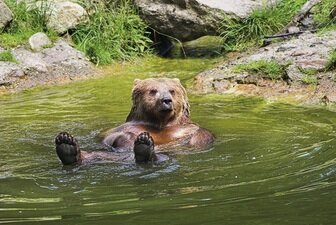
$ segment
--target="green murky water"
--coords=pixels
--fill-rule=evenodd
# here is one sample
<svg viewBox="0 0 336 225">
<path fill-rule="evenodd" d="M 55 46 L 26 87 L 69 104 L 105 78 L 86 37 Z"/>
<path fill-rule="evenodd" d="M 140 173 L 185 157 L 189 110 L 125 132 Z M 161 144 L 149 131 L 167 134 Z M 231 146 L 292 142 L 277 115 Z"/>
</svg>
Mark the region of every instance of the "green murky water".
<svg viewBox="0 0 336 225">
<path fill-rule="evenodd" d="M 61 86 L 34 90 L 0 97 L 0 223 L 43 224 L 261 224 L 334 224 L 336 219 L 334 209 L 336 202 L 336 113 L 317 108 L 304 108 L 266 102 L 258 99 L 217 96 L 190 96 L 193 120 L 212 131 L 217 137 L 216 144 L 209 150 L 201 153 L 177 155 L 172 162 L 150 168 L 108 163 L 100 163 L 67 169 L 63 169 L 54 152 L 53 140 L 57 132 L 65 130 L 75 134 L 84 148 L 94 151 L 101 147 L 96 138 L 100 131 L 121 124 L 124 120 L 130 108 L 130 95 L 133 78 L 151 76 L 161 76 L 180 77 L 185 83 L 200 70 L 210 65 L 211 61 L 200 60 L 182 61 L 153 59 L 112 70 L 113 76 Z"/>
</svg>

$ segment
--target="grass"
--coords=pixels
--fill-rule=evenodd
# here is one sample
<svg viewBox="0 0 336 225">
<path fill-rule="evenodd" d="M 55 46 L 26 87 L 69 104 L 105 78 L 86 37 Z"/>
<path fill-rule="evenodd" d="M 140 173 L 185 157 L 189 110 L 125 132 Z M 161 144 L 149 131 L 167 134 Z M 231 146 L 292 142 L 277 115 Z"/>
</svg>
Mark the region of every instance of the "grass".
<svg viewBox="0 0 336 225">
<path fill-rule="evenodd" d="M 315 76 L 318 72 L 318 70 L 313 68 L 308 68 L 304 69 L 300 69 L 300 73 L 301 72 L 306 75 L 311 76 Z"/>
<path fill-rule="evenodd" d="M 13 13 L 14 17 L 9 27 L 4 30 L 0 33 L 0 45 L 4 47 L 14 47 L 20 45 L 25 45 L 30 36 L 38 32 L 45 32 L 52 41 L 58 38 L 57 34 L 52 30 L 47 28 L 46 24 L 48 16 L 47 11 L 46 1 L 42 1 L 40 8 L 33 9 L 28 12 L 26 6 L 24 2 L 18 3 L 13 0 L 6 0 L 6 3 Z"/>
<path fill-rule="evenodd" d="M 104 64 L 109 64 L 115 60 L 128 60 L 138 56 L 144 55 L 148 50 L 151 42 L 146 33 L 147 25 L 141 20 L 131 2 L 125 0 L 109 7 L 105 7 L 99 6 L 95 9 L 95 13 L 90 16 L 89 22 L 78 27 L 72 35 L 73 40 L 79 50 L 84 51 L 94 63 L 103 65 Z"/>
<path fill-rule="evenodd" d="M 264 78 L 268 78 L 272 80 L 277 80 L 282 79 L 285 75 L 286 74 L 285 69 L 286 66 L 281 65 L 274 61 L 258 60 L 260 61 L 254 61 L 250 63 L 246 64 L 241 64 L 237 65 L 232 68 L 232 71 L 236 73 L 246 72 L 264 77 Z"/>
<path fill-rule="evenodd" d="M 301 80 L 304 84 L 313 85 L 317 85 L 317 79 L 316 75 L 317 75 L 319 71 L 316 69 L 311 68 L 308 68 L 304 69 L 300 69 L 300 71 L 302 74 Z"/>
<path fill-rule="evenodd" d="M 0 52 L 0 61 L 10 62 L 17 63 L 18 63 L 18 62 L 13 55 L 11 51 L 12 50 L 7 50 Z"/>
<path fill-rule="evenodd" d="M 336 50 L 335 50 L 330 53 L 325 69 L 326 67 L 326 71 L 331 71 L 336 69 Z"/>
<path fill-rule="evenodd" d="M 317 83 L 317 77 L 314 75 L 307 74 L 303 74 L 303 77 L 302 75 L 301 80 L 304 84 L 308 84 L 309 86 L 309 84 L 316 85 Z"/>
<path fill-rule="evenodd" d="M 248 47 L 256 44 L 266 35 L 271 35 L 279 31 L 290 22 L 292 18 L 301 7 L 307 0 L 283 0 L 275 6 L 271 6 L 253 11 L 251 15 L 245 19 L 239 20 L 233 18 L 227 17 L 224 20 L 219 30 L 221 35 L 224 40 L 224 47 L 226 51 L 230 51 L 243 50 Z"/>
<path fill-rule="evenodd" d="M 314 21 L 320 29 L 323 29 L 336 28 L 336 4 L 335 0 L 323 0 L 323 1 L 314 7 L 314 15 L 313 17 Z"/>
<path fill-rule="evenodd" d="M 117 0 L 107 6 L 100 4 L 90 5 L 86 8 L 96 13 L 90 13 L 89 22 L 78 26 L 71 36 L 78 49 L 83 51 L 95 64 L 109 64 L 114 60 L 128 60 L 140 55 L 144 55 L 148 52 L 151 42 L 146 33 L 147 25 L 141 20 L 132 4 L 129 0 Z M 27 6 L 23 3 L 18 3 L 14 0 L 6 0 L 6 3 L 14 14 L 14 18 L 10 26 L 4 30 L 0 31 L 0 46 L 8 48 L 20 45 L 26 45 L 30 36 L 38 32 L 45 32 L 51 40 L 56 40 L 58 37 L 57 33 L 47 27 L 49 13 L 47 0 L 42 0 L 38 8 L 27 11 Z"/>
</svg>

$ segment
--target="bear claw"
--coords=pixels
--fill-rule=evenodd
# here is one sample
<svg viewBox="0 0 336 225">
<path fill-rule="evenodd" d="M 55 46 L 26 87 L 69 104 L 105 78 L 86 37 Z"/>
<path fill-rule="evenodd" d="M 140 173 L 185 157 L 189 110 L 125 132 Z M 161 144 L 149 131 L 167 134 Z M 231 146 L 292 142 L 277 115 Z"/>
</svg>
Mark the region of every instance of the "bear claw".
<svg viewBox="0 0 336 225">
<path fill-rule="evenodd" d="M 140 134 L 139 134 L 134 143 L 134 147 L 135 161 L 138 163 L 146 163 L 150 161 L 152 161 L 152 162 L 156 160 L 156 156 L 154 150 L 154 141 L 153 139 L 148 132 L 144 132 Z"/>
<path fill-rule="evenodd" d="M 74 164 L 80 162 L 80 151 L 78 143 L 76 139 L 70 134 L 66 132 L 60 132 L 55 139 L 56 149 L 57 154 L 60 159 L 64 165 L 69 165 Z"/>
<path fill-rule="evenodd" d="M 55 143 L 56 145 L 65 144 L 73 145 L 73 146 L 77 145 L 77 140 L 70 134 L 66 132 L 61 132 L 55 139 Z"/>
</svg>

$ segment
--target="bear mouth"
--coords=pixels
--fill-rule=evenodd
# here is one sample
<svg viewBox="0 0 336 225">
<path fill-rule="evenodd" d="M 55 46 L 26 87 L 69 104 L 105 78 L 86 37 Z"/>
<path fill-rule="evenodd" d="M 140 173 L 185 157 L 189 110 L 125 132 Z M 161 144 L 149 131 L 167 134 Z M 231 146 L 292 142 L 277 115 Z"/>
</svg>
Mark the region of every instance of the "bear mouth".
<svg viewBox="0 0 336 225">
<path fill-rule="evenodd" d="M 164 108 L 159 111 L 163 113 L 168 113 L 173 111 L 173 109 L 171 108 Z"/>
<path fill-rule="evenodd" d="M 159 111 L 164 113 L 168 113 L 173 111 L 173 109 L 172 105 L 168 105 L 164 104 L 160 107 L 160 110 Z"/>
</svg>

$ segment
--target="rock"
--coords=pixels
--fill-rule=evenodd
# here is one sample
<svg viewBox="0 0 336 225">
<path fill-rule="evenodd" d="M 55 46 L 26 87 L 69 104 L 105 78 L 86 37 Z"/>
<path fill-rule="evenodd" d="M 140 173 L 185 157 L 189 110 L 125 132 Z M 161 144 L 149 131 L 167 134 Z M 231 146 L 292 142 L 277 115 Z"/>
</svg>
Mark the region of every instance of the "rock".
<svg viewBox="0 0 336 225">
<path fill-rule="evenodd" d="M 8 62 L 1 62 L 0 60 L 0 86 L 7 86 L 12 85 L 13 82 L 18 78 L 20 78 L 24 76 L 24 73 L 21 67 L 18 65 L 14 63 Z"/>
<path fill-rule="evenodd" d="M 287 30 L 289 34 L 290 32 L 291 34 L 300 32 L 300 28 L 296 26 L 290 26 L 290 28 L 289 26 Z"/>
<path fill-rule="evenodd" d="M 223 47 L 223 40 L 221 37 L 215 36 L 204 36 L 195 40 L 183 43 L 183 46 L 186 57 L 211 57 L 220 55 L 222 51 Z"/>
<path fill-rule="evenodd" d="M 226 15 L 237 18 L 246 18 L 254 9 L 273 4 L 278 0 L 269 0 L 265 2 L 264 0 L 238 0 L 234 1 L 230 0 L 161 0 L 154 1 L 150 0 L 135 0 L 134 3 L 139 9 L 141 17 L 154 29 L 162 33 L 178 39 L 181 41 L 189 41 L 207 35 L 217 35 L 218 29 Z"/>
<path fill-rule="evenodd" d="M 279 1 L 275 0 L 261 0 L 263 1 L 257 0 L 237 0 L 233 2 L 232 0 L 197 0 L 199 4 L 205 5 L 211 8 L 222 10 L 227 14 L 229 15 L 233 15 L 236 17 L 244 18 L 248 17 L 251 12 L 255 9 L 275 4 Z"/>
<path fill-rule="evenodd" d="M 30 76 L 34 76 L 38 74 L 44 74 L 48 72 L 48 68 L 46 63 L 42 60 L 40 54 L 36 53 L 34 53 L 23 48 L 24 47 L 20 47 L 13 50 L 13 54 L 19 63 L 25 74 L 25 75 Z"/>
<path fill-rule="evenodd" d="M 42 54 L 41 59 L 48 64 L 49 70 L 53 70 L 53 74 L 57 75 L 66 74 L 70 76 L 85 76 L 93 73 L 92 65 L 83 53 L 73 48 L 67 43 L 65 41 L 59 40 L 53 45 L 55 46 L 51 48 L 45 49 L 41 52 Z"/>
<path fill-rule="evenodd" d="M 47 27 L 53 29 L 60 34 L 64 34 L 70 29 L 74 29 L 78 25 L 87 21 L 88 21 L 88 15 L 86 11 L 83 7 L 76 3 L 67 1 L 59 0 L 52 0 L 48 1 L 42 0 L 38 1 L 26 0 L 18 0 L 18 2 L 25 2 L 27 10 L 37 9 L 47 16 Z"/>
<path fill-rule="evenodd" d="M 30 37 L 28 41 L 31 49 L 35 51 L 39 51 L 43 49 L 44 47 L 51 46 L 52 43 L 46 34 L 41 32 L 38 32 Z"/>
<path fill-rule="evenodd" d="M 51 7 L 47 10 L 50 11 L 50 16 L 48 21 L 47 24 L 48 27 L 53 29 L 60 34 L 62 34 L 66 32 L 70 29 L 71 29 L 75 28 L 78 24 L 86 22 L 88 19 L 88 15 L 84 8 L 78 4 L 76 3 L 66 1 L 64 2 L 52 2 L 49 7 Z"/>
<path fill-rule="evenodd" d="M 8 25 L 12 20 L 13 19 L 13 15 L 11 11 L 5 3 L 1 0 L 0 1 L 0 31 Z"/>
<path fill-rule="evenodd" d="M 325 72 L 329 54 L 335 49 L 336 43 L 336 31 L 331 31 L 321 34 L 313 34 L 308 32 L 301 35 L 295 39 L 291 39 L 286 42 L 275 43 L 265 47 L 261 48 L 252 54 L 234 59 L 217 68 L 203 72 L 195 77 L 193 87 L 196 92 L 205 93 L 230 93 L 261 96 L 267 98 L 279 98 L 313 104 L 323 101 L 331 103 L 336 103 L 336 86 L 334 72 Z M 248 64 L 258 60 L 275 62 L 286 67 L 286 75 L 281 79 L 274 81 L 266 77 L 246 72 L 234 72 L 233 67 L 240 64 Z"/>
<path fill-rule="evenodd" d="M 286 70 L 287 75 L 290 80 L 290 81 L 294 82 L 292 81 L 299 81 L 301 80 L 303 75 L 299 68 L 297 66 L 293 65 L 289 65 Z"/>
<path fill-rule="evenodd" d="M 236 63 L 240 64 L 248 63 L 253 61 L 262 60 L 270 61 L 271 60 L 275 61 L 280 64 L 283 65 L 291 64 L 292 66 L 288 66 L 286 71 L 289 76 L 293 82 L 300 82 L 302 75 L 300 71 L 308 69 L 312 69 L 320 71 L 324 70 L 330 52 L 335 48 L 336 44 L 336 31 L 332 31 L 323 35 L 319 35 L 313 34 L 309 32 L 304 33 L 297 38 L 286 42 L 278 43 L 262 48 L 255 53 L 249 56 L 243 58 Z"/>
<path fill-rule="evenodd" d="M 220 55 L 222 51 L 223 47 L 223 41 L 221 37 L 217 36 L 204 36 L 194 40 L 182 43 L 180 42 L 173 42 L 168 54 L 166 56 L 174 58 L 197 57 L 212 57 Z"/>
<path fill-rule="evenodd" d="M 33 52 L 22 47 L 18 47 L 11 50 L 18 63 L 18 64 L 6 62 L 0 62 L 0 86 L 10 86 L 6 89 L 24 89 L 48 83 L 56 83 L 69 80 L 78 79 L 90 76 L 96 73 L 93 69 L 92 65 L 83 53 L 73 48 L 67 43 L 59 39 L 52 48 L 46 48 L 38 52 Z M 3 51 L 0 47 L 0 52 Z"/>
</svg>

